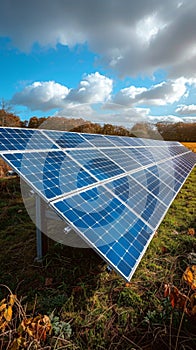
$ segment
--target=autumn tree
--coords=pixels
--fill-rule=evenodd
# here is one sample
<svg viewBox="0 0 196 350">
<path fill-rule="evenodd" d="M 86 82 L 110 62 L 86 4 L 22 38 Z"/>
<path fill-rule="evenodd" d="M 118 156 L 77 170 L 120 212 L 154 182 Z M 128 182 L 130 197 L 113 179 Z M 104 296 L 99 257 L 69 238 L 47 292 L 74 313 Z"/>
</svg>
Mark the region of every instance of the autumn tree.
<svg viewBox="0 0 196 350">
<path fill-rule="evenodd" d="M 0 126 L 9 127 L 19 127 L 21 126 L 21 122 L 19 117 L 2 109 L 0 109 Z"/>
<path fill-rule="evenodd" d="M 196 123 L 187 123 L 179 122 L 177 123 L 158 123 L 156 124 L 158 132 L 160 133 L 164 140 L 180 141 L 189 142 L 196 142 Z"/>
<path fill-rule="evenodd" d="M 20 127 L 20 118 L 12 113 L 11 112 L 11 108 L 12 108 L 10 104 L 3 98 L 2 98 L 0 102 L 0 126 L 11 127 Z"/>
<path fill-rule="evenodd" d="M 41 117 L 39 118 L 35 116 L 31 117 L 28 124 L 28 128 L 38 128 L 47 121 L 48 117 Z"/>
</svg>

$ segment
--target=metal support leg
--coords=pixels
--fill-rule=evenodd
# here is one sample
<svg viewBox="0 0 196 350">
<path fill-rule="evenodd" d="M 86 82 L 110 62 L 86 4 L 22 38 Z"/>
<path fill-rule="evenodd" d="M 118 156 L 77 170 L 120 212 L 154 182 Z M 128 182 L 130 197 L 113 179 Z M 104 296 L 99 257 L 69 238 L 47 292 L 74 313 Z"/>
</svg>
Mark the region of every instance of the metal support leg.
<svg viewBox="0 0 196 350">
<path fill-rule="evenodd" d="M 37 194 L 35 199 L 36 203 L 36 250 L 37 252 L 36 261 L 42 261 L 43 256 L 42 251 L 42 240 L 41 223 L 41 199 Z"/>
<path fill-rule="evenodd" d="M 35 260 L 39 262 L 42 262 L 44 256 L 47 254 L 48 250 L 48 237 L 42 232 L 46 232 L 46 227 L 47 223 L 46 218 L 46 212 L 45 205 L 42 199 L 37 194 L 35 198 L 36 208 L 36 244 L 37 256 Z"/>
</svg>

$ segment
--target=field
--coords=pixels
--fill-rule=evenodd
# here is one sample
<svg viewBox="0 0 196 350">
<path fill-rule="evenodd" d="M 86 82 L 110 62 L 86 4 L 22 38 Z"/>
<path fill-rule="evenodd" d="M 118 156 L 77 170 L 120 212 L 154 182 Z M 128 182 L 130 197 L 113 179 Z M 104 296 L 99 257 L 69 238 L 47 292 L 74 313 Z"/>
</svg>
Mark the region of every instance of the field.
<svg viewBox="0 0 196 350">
<path fill-rule="evenodd" d="M 196 169 L 194 169 L 170 208 L 164 220 L 155 235 L 130 284 L 126 284 L 122 279 L 113 272 L 108 272 L 105 264 L 91 249 L 79 249 L 62 246 L 50 240 L 49 251 L 43 263 L 33 261 L 36 255 L 35 228 L 24 207 L 20 193 L 19 179 L 0 179 L 0 301 L 10 293 L 9 288 L 18 298 L 12 309 L 13 315 L 7 313 L 7 328 L 0 328 L 0 349 L 10 349 L 14 350 L 29 349 L 42 349 L 117 350 L 131 349 L 140 350 L 178 350 L 191 350 L 196 348 L 196 320 L 195 313 L 187 312 L 195 307 L 194 285 L 186 282 L 182 277 L 186 268 L 195 264 L 196 240 L 195 236 L 196 212 Z M 46 330 L 41 334 L 34 329 L 37 324 L 43 329 L 44 320 L 41 315 L 50 315 L 53 311 L 52 332 Z M 164 295 L 164 287 L 166 283 L 174 294 Z M 0 306 L 0 326 L 2 326 L 1 317 L 5 301 Z M 182 306 L 181 300 L 187 301 Z M 189 298 L 193 295 L 191 304 Z"/>
<path fill-rule="evenodd" d="M 182 142 L 183 145 L 188 148 L 194 152 L 196 152 L 196 142 Z"/>
</svg>

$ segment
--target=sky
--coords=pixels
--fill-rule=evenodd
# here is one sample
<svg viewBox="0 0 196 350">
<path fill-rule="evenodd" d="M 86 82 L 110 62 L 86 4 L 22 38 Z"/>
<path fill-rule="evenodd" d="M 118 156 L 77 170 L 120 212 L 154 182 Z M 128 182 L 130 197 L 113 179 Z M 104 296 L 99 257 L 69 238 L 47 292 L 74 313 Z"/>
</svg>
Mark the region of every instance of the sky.
<svg viewBox="0 0 196 350">
<path fill-rule="evenodd" d="M 138 122 L 196 122 L 196 0 L 188 0 L 91 0 L 1 0 L 0 5 L 0 99 L 5 101 L 12 107 L 12 111 L 24 120 L 34 116 L 58 116 L 72 118 L 80 118 L 99 123 L 108 123 L 129 127 Z"/>
</svg>

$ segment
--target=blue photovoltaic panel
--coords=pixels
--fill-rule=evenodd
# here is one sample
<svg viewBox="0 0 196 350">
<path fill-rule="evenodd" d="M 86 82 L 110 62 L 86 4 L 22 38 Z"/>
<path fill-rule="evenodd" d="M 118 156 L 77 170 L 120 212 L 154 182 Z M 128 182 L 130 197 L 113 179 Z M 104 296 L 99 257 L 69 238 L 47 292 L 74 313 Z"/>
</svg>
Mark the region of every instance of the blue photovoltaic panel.
<svg viewBox="0 0 196 350">
<path fill-rule="evenodd" d="M 153 164 L 155 161 L 151 152 L 148 151 L 148 156 L 145 155 L 147 154 L 143 154 L 141 150 L 140 152 L 140 149 L 135 148 L 132 148 L 128 149 L 123 149 L 124 152 L 130 157 L 135 160 L 142 166 L 146 166 L 150 164 Z"/>
<path fill-rule="evenodd" d="M 141 166 L 137 161 L 130 157 L 125 153 L 124 148 L 123 150 L 115 148 L 106 149 L 102 150 L 103 154 L 107 155 L 108 157 L 123 169 L 125 170 L 123 171 L 129 171 L 140 168 Z"/>
<path fill-rule="evenodd" d="M 118 193 L 118 196 L 129 208 L 131 210 L 139 217 L 149 224 L 152 229 L 156 227 L 160 219 L 160 214 L 162 218 L 162 216 L 167 209 L 166 205 L 163 203 L 149 191 L 148 192 L 148 187 L 146 188 L 143 187 L 138 183 L 130 176 L 126 176 L 126 177 L 115 180 L 105 186 L 113 192 L 115 188 L 115 193 Z"/>
<path fill-rule="evenodd" d="M 68 151 L 68 153 L 71 157 L 77 161 L 87 170 L 94 176 L 97 178 L 95 179 L 102 180 L 107 179 L 118 175 L 123 173 L 124 171 L 116 164 L 110 159 L 101 152 L 97 150 L 91 149 L 93 150 L 76 150 Z"/>
<path fill-rule="evenodd" d="M 55 145 L 54 145 L 52 140 L 50 140 L 43 135 L 40 131 L 34 130 L 23 129 L 5 128 L 0 128 L 0 151 L 9 151 L 20 150 L 18 151 L 27 150 L 49 149 L 54 149 L 59 148 Z"/>
<path fill-rule="evenodd" d="M 171 202 L 175 196 L 176 192 L 174 190 L 172 191 L 171 187 L 168 187 L 168 185 L 162 181 L 160 181 L 160 178 L 155 175 L 148 170 L 142 170 L 131 174 L 131 177 L 137 181 L 137 182 L 149 191 L 149 193 L 152 193 L 155 197 L 160 198 L 161 202 L 168 206 Z M 171 186 L 173 185 L 174 179 L 172 179 Z"/>
<path fill-rule="evenodd" d="M 82 134 L 83 137 L 87 140 L 94 146 L 98 148 L 101 147 L 114 147 L 114 144 L 113 143 L 109 141 L 109 139 L 102 135 L 98 134 L 97 135 L 91 134 Z"/>
<path fill-rule="evenodd" d="M 169 207 L 196 162 L 196 155 L 177 142 L 171 142 L 123 137 L 62 132 L 47 130 L 38 130 L 14 128 L 0 128 L 0 154 L 8 163 L 65 221 L 69 223 L 82 238 L 91 246 L 119 273 L 128 281 L 134 272 L 156 230 Z"/>
<path fill-rule="evenodd" d="M 123 136 L 124 141 L 128 144 L 127 145 L 132 147 L 139 146 L 143 146 L 144 144 L 143 139 L 138 138 L 124 137 Z"/>
<path fill-rule="evenodd" d="M 73 224 L 76 229 L 88 243 L 92 245 L 101 255 L 104 255 L 105 259 L 113 266 L 127 279 L 128 279 L 134 267 L 137 263 L 140 256 L 144 250 L 145 246 L 152 234 L 152 229 L 141 220 L 131 211 L 117 198 L 112 194 L 103 186 L 100 186 L 95 188 L 71 197 L 72 198 L 63 199 L 52 203 L 53 207 L 66 218 L 69 222 Z"/>
<path fill-rule="evenodd" d="M 124 146 L 128 147 L 129 145 L 123 137 L 117 136 L 107 136 L 109 141 L 111 142 L 116 146 Z"/>
<path fill-rule="evenodd" d="M 184 147 L 176 146 L 170 146 L 169 149 L 170 154 L 173 156 L 174 156 L 188 152 L 186 151 L 188 150 Z"/>
<path fill-rule="evenodd" d="M 59 147 L 64 148 L 76 148 L 74 147 L 81 148 L 85 147 L 89 148 L 93 146 L 92 145 L 80 135 L 76 133 L 65 132 L 47 131 L 44 130 L 44 133 L 54 141 Z"/>
<path fill-rule="evenodd" d="M 97 181 L 74 161 L 62 151 L 58 151 L 23 153 L 4 154 L 3 157 L 18 173 L 21 173 L 23 178 L 32 186 L 39 191 L 40 194 L 48 200 L 69 192 L 91 185 Z"/>
</svg>

